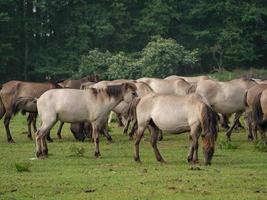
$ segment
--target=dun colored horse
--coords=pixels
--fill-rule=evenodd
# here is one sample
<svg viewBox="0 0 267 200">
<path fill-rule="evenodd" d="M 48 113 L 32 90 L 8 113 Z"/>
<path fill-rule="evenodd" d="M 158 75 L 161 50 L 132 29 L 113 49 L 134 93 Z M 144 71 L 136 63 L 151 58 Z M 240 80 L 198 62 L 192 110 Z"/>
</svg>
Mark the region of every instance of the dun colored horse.
<svg viewBox="0 0 267 200">
<path fill-rule="evenodd" d="M 242 114 L 245 110 L 245 105 L 243 99 L 246 90 L 257 84 L 256 82 L 250 79 L 241 78 L 225 82 L 221 82 L 213 80 L 205 80 L 199 81 L 195 92 L 206 98 L 209 104 L 216 112 L 223 114 L 227 114 L 238 113 L 235 117 L 234 122 L 230 129 L 226 133 L 228 139 L 230 140 L 231 135 L 231 131 L 232 131 L 237 121 Z"/>
<path fill-rule="evenodd" d="M 136 81 L 141 82 L 139 81 L 147 83 L 150 87 L 151 87 L 154 92 L 164 94 L 187 95 L 186 94 L 193 92 L 192 89 L 192 85 L 183 79 L 167 80 L 156 78 L 141 78 Z"/>
<path fill-rule="evenodd" d="M 213 156 L 217 134 L 216 121 L 216 115 L 208 105 L 207 105 L 202 97 L 196 94 L 192 94 L 184 96 L 157 94 L 153 93 L 147 95 L 140 100 L 136 109 L 136 113 L 138 124 L 137 134 L 135 144 L 135 161 L 140 161 L 139 152 L 139 145 L 145 129 L 149 126 L 152 133 L 151 136 L 151 143 L 157 160 L 164 163 L 164 161 L 157 147 L 158 129 L 174 133 L 180 133 L 190 131 L 190 137 L 191 143 L 188 156 L 188 162 L 197 163 L 198 161 L 198 140 L 202 132 L 204 158 L 204 162 L 206 165 L 210 164 Z"/>
<path fill-rule="evenodd" d="M 90 122 L 92 125 L 93 133 L 93 137 L 95 145 L 95 156 L 100 157 L 99 144 L 99 129 L 106 120 L 109 113 L 112 109 L 122 101 L 131 102 L 136 95 L 136 86 L 129 83 L 124 84 L 108 86 L 104 89 L 94 89 L 82 90 L 70 89 L 52 90 L 48 91 L 41 96 L 37 101 L 37 106 L 42 124 L 38 131 L 36 133 L 36 154 L 37 158 L 47 157 L 48 153 L 48 150 L 45 136 L 58 120 L 64 122 L 73 123 Z"/>
<path fill-rule="evenodd" d="M 259 129 L 261 133 L 262 139 L 264 139 L 265 135 L 264 133 L 267 126 L 266 127 L 267 118 L 266 120 L 267 115 L 264 116 L 264 110 L 266 103 L 264 106 L 264 100 L 265 102 L 264 96 L 262 97 L 263 94 L 265 94 L 265 90 L 267 90 L 267 84 L 260 84 L 252 87 L 245 93 L 244 97 L 244 101 L 246 108 L 246 115 L 249 133 L 248 135 L 248 139 L 256 139 L 257 141 L 257 129 Z"/>
</svg>

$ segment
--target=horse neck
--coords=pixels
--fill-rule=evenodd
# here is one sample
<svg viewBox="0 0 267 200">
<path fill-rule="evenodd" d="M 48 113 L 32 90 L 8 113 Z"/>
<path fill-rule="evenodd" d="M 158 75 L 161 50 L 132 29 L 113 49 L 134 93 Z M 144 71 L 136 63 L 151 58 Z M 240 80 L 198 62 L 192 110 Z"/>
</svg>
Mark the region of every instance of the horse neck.
<svg viewBox="0 0 267 200">
<path fill-rule="evenodd" d="M 105 107 L 109 109 L 110 110 L 111 110 L 117 106 L 122 100 L 123 102 L 123 96 L 121 93 L 120 95 L 115 97 L 111 96 L 106 96 L 102 99 L 104 99 L 104 103 Z"/>
</svg>

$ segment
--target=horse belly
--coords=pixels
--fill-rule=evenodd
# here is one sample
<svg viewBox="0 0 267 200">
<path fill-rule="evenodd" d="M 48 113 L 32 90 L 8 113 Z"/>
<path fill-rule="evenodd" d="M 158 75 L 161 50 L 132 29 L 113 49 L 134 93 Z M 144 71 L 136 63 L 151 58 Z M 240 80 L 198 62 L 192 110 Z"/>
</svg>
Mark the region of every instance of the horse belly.
<svg viewBox="0 0 267 200">
<path fill-rule="evenodd" d="M 78 105 L 73 105 L 69 103 L 62 106 L 62 105 L 57 109 L 57 113 L 59 120 L 63 121 L 64 122 L 74 123 L 77 122 L 84 122 L 89 120 L 88 112 L 86 108 L 86 106 Z"/>
<path fill-rule="evenodd" d="M 183 132 L 189 129 L 189 125 L 186 117 L 184 116 L 178 115 L 174 116 L 168 115 L 168 113 L 160 115 L 159 115 L 152 117 L 152 119 L 156 126 L 160 129 L 164 131 L 175 133 Z"/>
</svg>

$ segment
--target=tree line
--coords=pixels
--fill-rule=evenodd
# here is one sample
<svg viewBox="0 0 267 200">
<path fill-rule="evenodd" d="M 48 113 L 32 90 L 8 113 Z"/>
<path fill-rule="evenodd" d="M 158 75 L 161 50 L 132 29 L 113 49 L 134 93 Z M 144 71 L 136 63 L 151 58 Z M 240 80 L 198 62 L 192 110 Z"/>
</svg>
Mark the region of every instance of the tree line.
<svg viewBox="0 0 267 200">
<path fill-rule="evenodd" d="M 145 1 L 133 0 L 33 0 L 0 0 L 0 77 L 2 82 L 12 79 L 31 80 L 59 79 L 69 77 L 79 77 L 89 73 L 99 74 L 103 78 L 115 79 L 124 77 L 129 78 L 135 78 L 141 76 L 157 76 L 161 77 L 173 73 L 184 75 L 208 72 L 214 70 L 257 67 L 259 68 L 266 67 L 267 59 L 267 0 L 246 0 L 242 1 L 228 0 L 216 0 L 212 1 L 204 0 L 149 0 Z"/>
</svg>

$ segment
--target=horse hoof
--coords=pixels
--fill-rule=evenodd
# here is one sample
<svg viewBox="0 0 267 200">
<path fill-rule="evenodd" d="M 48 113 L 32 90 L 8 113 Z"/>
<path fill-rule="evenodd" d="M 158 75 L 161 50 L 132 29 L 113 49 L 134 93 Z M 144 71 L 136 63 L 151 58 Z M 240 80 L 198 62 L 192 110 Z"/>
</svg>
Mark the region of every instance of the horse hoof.
<svg viewBox="0 0 267 200">
<path fill-rule="evenodd" d="M 192 158 L 190 157 L 187 158 L 188 163 L 191 163 L 192 162 Z"/>
<path fill-rule="evenodd" d="M 138 163 L 141 163 L 141 161 L 139 157 L 140 156 L 134 156 L 134 160 Z"/>
<path fill-rule="evenodd" d="M 36 151 L 36 156 L 38 159 L 42 157 L 42 152 L 38 151 L 37 153 Z"/>
<path fill-rule="evenodd" d="M 7 143 L 11 143 L 9 144 L 14 143 L 16 142 L 12 139 L 11 139 L 7 141 L 9 142 Z"/>
<path fill-rule="evenodd" d="M 29 140 L 33 140 L 32 136 L 27 136 Z"/>
<path fill-rule="evenodd" d="M 159 137 L 158 140 L 158 141 L 162 141 L 163 139 L 163 137 Z"/>
<path fill-rule="evenodd" d="M 132 141 L 133 139 L 133 137 L 131 136 L 129 136 L 129 140 Z"/>
<path fill-rule="evenodd" d="M 192 163 L 194 164 L 198 164 L 199 162 L 198 158 L 197 160 L 193 160 Z"/>
<path fill-rule="evenodd" d="M 100 152 L 95 152 L 95 158 L 99 158 L 101 156 Z"/>
<path fill-rule="evenodd" d="M 47 150 L 43 150 L 42 154 L 44 157 L 48 157 L 48 148 Z"/>
<path fill-rule="evenodd" d="M 47 138 L 47 141 L 51 143 L 53 142 L 53 139 L 51 138 Z"/>
<path fill-rule="evenodd" d="M 158 160 L 160 163 L 164 164 L 168 163 L 162 158 Z"/>
</svg>

